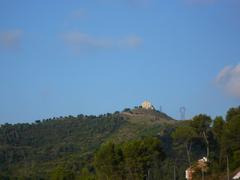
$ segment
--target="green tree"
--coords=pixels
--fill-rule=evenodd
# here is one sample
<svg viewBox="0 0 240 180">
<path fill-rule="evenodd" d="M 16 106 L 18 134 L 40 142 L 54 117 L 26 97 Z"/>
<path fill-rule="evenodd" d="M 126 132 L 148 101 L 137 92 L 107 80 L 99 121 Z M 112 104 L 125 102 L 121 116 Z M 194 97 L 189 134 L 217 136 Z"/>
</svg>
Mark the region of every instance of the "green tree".
<svg viewBox="0 0 240 180">
<path fill-rule="evenodd" d="M 189 166 L 191 166 L 191 150 L 192 146 L 193 138 L 197 136 L 196 132 L 193 127 L 187 126 L 180 126 L 176 128 L 176 130 L 172 133 L 172 137 L 175 142 L 175 143 L 179 144 L 183 144 L 186 150 Z"/>
<path fill-rule="evenodd" d="M 154 160 L 160 161 L 164 159 L 164 154 L 161 147 L 160 142 L 157 138 L 145 138 L 142 140 L 137 140 L 127 143 L 124 144 L 123 149 L 124 156 L 125 160 L 125 166 L 127 174 L 127 179 L 145 179 L 150 173 L 150 169 L 153 165 Z"/>
<path fill-rule="evenodd" d="M 135 140 L 118 145 L 114 144 L 115 143 L 110 142 L 101 146 L 101 147 L 95 156 L 94 162 L 97 173 L 99 179 L 105 179 L 109 180 L 116 179 L 123 180 L 121 179 L 138 180 L 142 180 L 147 178 L 150 173 L 150 169 L 154 166 L 154 161 L 160 161 L 164 159 L 164 154 L 161 147 L 159 139 L 150 137 L 139 140 Z"/>
<path fill-rule="evenodd" d="M 82 180 L 95 180 L 95 178 L 94 174 L 91 173 L 87 168 L 83 168 L 81 171 L 81 175 L 75 179 Z"/>
<path fill-rule="evenodd" d="M 196 116 L 192 119 L 191 125 L 196 131 L 199 136 L 199 137 L 203 138 L 204 141 L 206 145 L 207 155 L 208 158 L 209 156 L 210 150 L 209 145 L 208 134 L 210 131 L 210 126 L 212 122 L 211 117 L 204 114 L 200 114 Z"/>
<path fill-rule="evenodd" d="M 214 150 L 211 157 L 213 161 L 212 164 L 212 168 L 214 171 L 218 171 L 221 167 L 221 154 L 222 142 L 222 138 L 225 125 L 225 122 L 221 116 L 218 116 L 214 119 L 213 124 L 212 129 L 211 129 L 214 136 L 214 140 L 212 142 L 212 146 Z"/>
<path fill-rule="evenodd" d="M 229 121 L 234 117 L 238 115 L 240 115 L 240 105 L 239 107 L 231 108 L 228 110 L 226 117 L 226 121 Z"/>
<path fill-rule="evenodd" d="M 235 168 L 240 166 L 240 126 L 240 114 L 238 115 L 232 116 L 230 120 L 229 118 L 225 126 L 223 134 L 222 151 L 222 158 L 224 158 L 224 156 L 229 156 L 231 160 L 231 164 L 230 162 L 232 168 Z"/>
<path fill-rule="evenodd" d="M 212 129 L 213 133 L 217 140 L 218 144 L 222 143 L 221 142 L 221 139 L 225 123 L 225 122 L 221 116 L 218 116 L 214 119 Z"/>
<path fill-rule="evenodd" d="M 94 163 L 99 179 L 104 179 L 108 180 L 113 179 L 123 179 L 124 174 L 123 169 L 123 156 L 122 151 L 119 146 L 118 146 L 112 142 L 108 142 L 108 143 L 102 145 L 98 152 L 95 155 Z"/>
<path fill-rule="evenodd" d="M 75 178 L 74 173 L 70 170 L 67 169 L 67 167 L 66 169 L 64 165 L 59 165 L 51 172 L 50 179 L 53 180 L 74 180 Z"/>
</svg>

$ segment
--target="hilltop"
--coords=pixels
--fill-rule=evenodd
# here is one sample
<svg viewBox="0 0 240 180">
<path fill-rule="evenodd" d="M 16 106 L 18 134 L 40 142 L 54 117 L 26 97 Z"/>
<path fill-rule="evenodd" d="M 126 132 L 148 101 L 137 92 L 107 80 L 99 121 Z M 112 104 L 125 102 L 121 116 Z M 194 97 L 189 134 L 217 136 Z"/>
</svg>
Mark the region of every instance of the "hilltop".
<svg viewBox="0 0 240 180">
<path fill-rule="evenodd" d="M 136 107 L 132 109 L 125 109 L 123 112 L 119 113 L 119 117 L 121 117 L 127 122 L 117 130 L 116 130 L 114 134 L 111 135 L 112 139 L 116 141 L 120 141 L 129 139 L 133 139 L 141 136 L 152 135 L 156 135 L 162 131 L 164 129 L 169 126 L 173 125 L 177 123 L 178 122 L 166 114 L 158 111 L 154 109 L 145 109 L 140 107 Z"/>
<path fill-rule="evenodd" d="M 158 111 L 154 109 L 146 109 L 139 107 L 137 107 L 131 110 L 126 110 L 119 114 L 121 115 L 129 120 L 129 122 L 133 123 L 140 124 L 142 123 L 146 125 L 146 124 L 150 125 L 155 124 L 164 124 L 164 123 L 168 124 L 172 124 L 176 122 L 176 120 L 175 120 L 166 114 L 162 112 Z"/>
</svg>

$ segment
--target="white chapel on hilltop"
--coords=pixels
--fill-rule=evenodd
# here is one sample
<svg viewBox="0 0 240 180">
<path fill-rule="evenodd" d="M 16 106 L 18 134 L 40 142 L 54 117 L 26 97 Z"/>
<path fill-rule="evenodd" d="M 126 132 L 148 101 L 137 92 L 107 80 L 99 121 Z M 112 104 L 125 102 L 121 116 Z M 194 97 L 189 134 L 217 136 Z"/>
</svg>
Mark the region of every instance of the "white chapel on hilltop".
<svg viewBox="0 0 240 180">
<path fill-rule="evenodd" d="M 152 110 L 154 110 L 155 109 L 153 105 L 152 106 L 151 102 L 147 101 L 144 101 L 141 105 L 143 109 Z"/>
</svg>

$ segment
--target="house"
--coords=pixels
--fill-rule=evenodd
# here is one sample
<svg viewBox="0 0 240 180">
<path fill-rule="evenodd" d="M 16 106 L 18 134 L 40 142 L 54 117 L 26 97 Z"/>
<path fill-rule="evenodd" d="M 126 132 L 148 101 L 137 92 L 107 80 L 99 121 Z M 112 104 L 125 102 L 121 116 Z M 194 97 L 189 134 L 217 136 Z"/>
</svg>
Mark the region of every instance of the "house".
<svg viewBox="0 0 240 180">
<path fill-rule="evenodd" d="M 233 178 L 233 180 L 240 180 L 240 170 Z"/>
<path fill-rule="evenodd" d="M 141 106 L 142 106 L 143 110 L 144 109 L 150 110 L 148 109 L 154 110 L 155 109 L 153 105 L 148 101 L 144 101 Z"/>
<path fill-rule="evenodd" d="M 193 179 L 193 175 L 194 171 L 191 167 L 189 168 L 185 171 L 185 178 L 188 180 L 192 180 Z"/>
<path fill-rule="evenodd" d="M 208 159 L 206 157 L 202 157 L 204 158 L 198 160 L 194 165 L 188 168 L 185 172 L 185 178 L 188 180 L 192 180 L 193 178 L 193 174 L 196 172 L 202 171 L 203 172 L 207 172 L 208 170 Z"/>
</svg>

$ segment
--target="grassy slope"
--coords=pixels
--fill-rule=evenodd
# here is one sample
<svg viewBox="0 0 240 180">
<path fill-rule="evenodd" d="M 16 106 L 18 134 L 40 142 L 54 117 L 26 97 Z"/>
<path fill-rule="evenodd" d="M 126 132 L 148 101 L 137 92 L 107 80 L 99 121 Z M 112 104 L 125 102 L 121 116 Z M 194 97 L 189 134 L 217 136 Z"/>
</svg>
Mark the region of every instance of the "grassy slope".
<svg viewBox="0 0 240 180">
<path fill-rule="evenodd" d="M 169 125 L 173 125 L 176 124 L 176 120 L 175 120 L 163 113 L 153 110 L 138 109 L 134 109 L 129 112 L 125 112 L 121 113 L 121 115 L 127 122 L 125 125 L 120 127 L 111 137 L 114 140 L 120 141 L 124 140 L 133 139 L 141 136 L 150 135 L 156 135 L 162 131 L 160 130 L 162 130 Z"/>
</svg>

